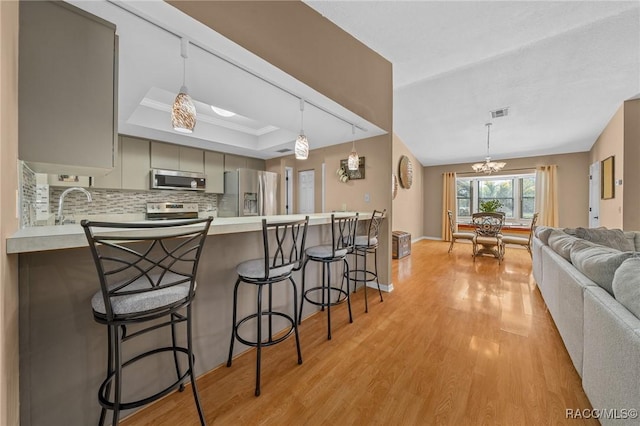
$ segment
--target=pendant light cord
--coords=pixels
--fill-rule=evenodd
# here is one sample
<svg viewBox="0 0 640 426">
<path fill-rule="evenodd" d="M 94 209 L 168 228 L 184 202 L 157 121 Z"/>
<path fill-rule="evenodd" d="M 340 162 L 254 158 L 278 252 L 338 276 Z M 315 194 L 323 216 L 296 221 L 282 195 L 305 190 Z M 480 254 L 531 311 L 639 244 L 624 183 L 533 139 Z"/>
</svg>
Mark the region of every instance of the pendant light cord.
<svg viewBox="0 0 640 426">
<path fill-rule="evenodd" d="M 490 150 L 489 146 L 490 134 L 490 128 L 492 124 L 493 123 L 488 123 L 486 124 L 487 128 L 487 158 L 490 158 Z"/>
<path fill-rule="evenodd" d="M 300 133 L 303 134 L 304 134 L 304 99 L 300 98 L 300 102 L 301 120 L 301 129 Z"/>
</svg>

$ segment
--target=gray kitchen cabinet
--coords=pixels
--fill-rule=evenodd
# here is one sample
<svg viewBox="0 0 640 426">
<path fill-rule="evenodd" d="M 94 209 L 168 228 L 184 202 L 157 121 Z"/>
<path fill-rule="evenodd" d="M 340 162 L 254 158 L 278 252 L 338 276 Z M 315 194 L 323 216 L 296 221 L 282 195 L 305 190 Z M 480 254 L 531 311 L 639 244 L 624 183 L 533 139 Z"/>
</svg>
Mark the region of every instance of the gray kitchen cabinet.
<svg viewBox="0 0 640 426">
<path fill-rule="evenodd" d="M 114 168 L 109 172 L 106 175 L 100 174 L 95 175 L 92 180 L 92 187 L 95 188 L 114 189 L 118 189 L 122 188 L 122 136 L 120 136 L 118 142 L 118 154 L 115 163 Z"/>
<path fill-rule="evenodd" d="M 180 170 L 180 160 L 179 162 L 180 153 L 179 146 L 177 145 L 153 141 L 151 141 L 151 168 L 155 169 Z"/>
<path fill-rule="evenodd" d="M 64 2 L 26 2 L 20 2 L 19 59 L 19 158 L 28 163 L 35 172 L 88 176 L 112 170 L 117 153 L 117 39 L 114 25 Z"/>
<path fill-rule="evenodd" d="M 133 138 L 125 136 L 121 136 L 122 166 L 122 189 L 148 190 L 150 187 L 149 175 L 150 167 L 149 140 Z"/>
<path fill-rule="evenodd" d="M 204 173 L 203 154 L 203 150 L 172 144 L 154 141 L 151 141 L 151 168 L 156 169 L 177 170 L 191 172 Z"/>
<path fill-rule="evenodd" d="M 184 171 L 191 172 L 204 173 L 203 150 L 189 147 L 179 146 L 179 170 Z"/>
<path fill-rule="evenodd" d="M 210 151 L 204 151 L 204 172 L 207 179 L 205 192 L 210 193 L 216 193 L 220 194 L 224 193 L 224 154 Z"/>
<path fill-rule="evenodd" d="M 246 157 L 239 156 L 230 154 L 224 154 L 224 171 L 234 171 L 240 168 L 246 168 L 247 166 Z"/>
<path fill-rule="evenodd" d="M 82 176 L 59 174 L 47 174 L 47 184 L 51 186 L 66 187 L 89 187 L 89 176 Z"/>
</svg>

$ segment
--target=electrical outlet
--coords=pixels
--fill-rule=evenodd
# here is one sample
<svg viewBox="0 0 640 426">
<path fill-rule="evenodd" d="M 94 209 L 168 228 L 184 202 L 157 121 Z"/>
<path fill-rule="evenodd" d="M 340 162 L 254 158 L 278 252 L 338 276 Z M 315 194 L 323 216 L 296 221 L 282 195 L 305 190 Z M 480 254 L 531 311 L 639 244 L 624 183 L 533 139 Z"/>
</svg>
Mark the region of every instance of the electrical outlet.
<svg viewBox="0 0 640 426">
<path fill-rule="evenodd" d="M 371 202 L 370 201 L 370 195 L 369 193 L 365 193 L 364 196 L 364 201 L 367 203 Z"/>
</svg>

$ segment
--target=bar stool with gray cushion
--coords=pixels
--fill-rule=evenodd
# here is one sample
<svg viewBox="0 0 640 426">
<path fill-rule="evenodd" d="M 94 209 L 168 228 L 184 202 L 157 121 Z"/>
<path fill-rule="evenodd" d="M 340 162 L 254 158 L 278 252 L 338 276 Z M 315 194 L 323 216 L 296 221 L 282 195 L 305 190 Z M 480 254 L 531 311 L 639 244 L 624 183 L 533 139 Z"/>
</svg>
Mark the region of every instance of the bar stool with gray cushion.
<svg viewBox="0 0 640 426">
<path fill-rule="evenodd" d="M 212 218 L 179 221 L 170 223 L 162 222 L 140 224 L 126 223 L 91 222 L 84 220 L 80 223 L 84 229 L 97 269 L 100 288 L 91 301 L 95 321 L 108 327 L 108 356 L 106 377 L 99 388 L 98 395 L 99 402 L 102 407 L 99 424 L 104 424 L 107 410 L 113 410 L 112 425 L 118 424 L 121 411 L 140 407 L 164 396 L 176 389 L 182 391 L 187 380 L 191 382 L 194 399 L 201 424 L 205 424 L 204 414 L 201 407 L 193 371 L 195 359 L 193 355 L 191 311 L 197 285 L 195 279 L 199 261 Z M 175 381 L 153 394 L 130 402 L 122 402 L 124 369 L 149 357 L 170 352 L 173 359 L 166 367 L 174 371 Z M 149 336 L 143 345 L 136 346 L 131 341 L 152 331 L 156 332 L 170 325 L 170 345 L 148 348 Z M 186 324 L 186 346 L 177 346 L 177 325 Z M 145 347 L 143 352 L 124 360 L 123 353 L 126 342 L 127 353 L 135 353 L 137 348 Z M 180 358 L 186 358 L 188 366 L 185 370 L 180 365 Z M 170 371 L 155 367 L 159 374 Z M 154 365 L 161 365 L 162 358 L 158 357 Z"/>
<path fill-rule="evenodd" d="M 374 210 L 365 235 L 356 235 L 353 253 L 355 260 L 355 266 L 350 272 L 349 278 L 354 284 L 354 293 L 359 282 L 364 283 L 365 303 L 365 312 L 368 313 L 367 282 L 376 281 L 381 303 L 383 298 L 379 281 L 377 263 L 377 250 L 379 243 L 379 229 L 385 217 L 386 209 L 382 211 Z M 374 254 L 374 270 L 367 270 L 367 258 L 369 254 Z M 363 265 L 361 269 L 358 266 L 358 259 L 363 258 Z"/>
<path fill-rule="evenodd" d="M 299 340 L 297 317 L 297 288 L 292 276 L 293 271 L 299 270 L 303 260 L 309 216 L 302 220 L 272 222 L 262 219 L 263 257 L 243 262 L 236 267 L 238 275 L 234 288 L 232 332 L 227 367 L 231 367 L 232 363 L 233 349 L 235 340 L 252 347 L 256 347 L 256 378 L 255 395 L 259 397 L 261 390 L 260 374 L 261 368 L 261 351 L 263 347 L 271 346 L 281 342 L 295 333 L 298 360 L 298 364 L 302 364 L 302 358 Z M 241 283 L 257 286 L 257 307 L 256 312 L 238 320 L 238 290 Z M 293 296 L 292 300 L 293 314 L 274 310 L 273 303 L 273 284 L 287 281 L 291 283 Z M 283 319 L 286 332 L 274 338 L 281 330 L 275 330 L 273 321 L 274 317 Z M 263 289 L 267 286 L 267 308 L 263 310 Z M 255 331 L 255 337 L 246 335 L 251 330 Z M 263 318 L 267 323 L 267 330 L 263 330 Z M 254 329 L 249 328 L 249 323 L 253 323 Z M 242 328 L 244 336 L 240 333 Z"/>
<path fill-rule="evenodd" d="M 457 239 L 473 241 L 475 233 L 471 232 L 462 232 L 456 231 L 457 227 L 453 219 L 453 212 L 450 210 L 447 211 L 448 216 L 450 231 L 450 237 L 451 241 L 448 252 L 450 253 L 452 251 L 454 243 Z"/>
<path fill-rule="evenodd" d="M 308 248 L 302 270 L 302 294 L 301 307 L 299 315 L 299 324 L 302 319 L 302 308 L 305 301 L 314 305 L 320 306 L 322 311 L 327 310 L 328 339 L 331 340 L 331 307 L 347 301 L 349 316 L 349 321 L 353 323 L 349 293 L 349 266 L 346 258 L 348 254 L 353 252 L 358 218 L 358 213 L 353 215 L 331 214 L 331 244 L 321 245 Z M 322 263 L 322 280 L 320 284 L 305 290 L 306 280 L 306 267 L 310 261 Z M 331 263 L 342 262 L 344 269 L 342 276 L 342 287 L 337 287 L 331 283 Z M 343 286 L 346 279 L 347 283 L 346 291 Z M 312 297 L 313 293 L 317 297 Z"/>
</svg>

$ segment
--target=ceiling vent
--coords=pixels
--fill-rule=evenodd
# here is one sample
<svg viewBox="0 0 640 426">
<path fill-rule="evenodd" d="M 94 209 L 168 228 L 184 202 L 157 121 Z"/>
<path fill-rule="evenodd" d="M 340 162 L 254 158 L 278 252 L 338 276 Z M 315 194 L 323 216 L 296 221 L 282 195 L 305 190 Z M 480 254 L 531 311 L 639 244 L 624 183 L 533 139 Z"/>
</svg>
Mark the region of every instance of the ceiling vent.
<svg viewBox="0 0 640 426">
<path fill-rule="evenodd" d="M 279 153 L 284 153 L 293 151 L 292 149 L 288 148 L 285 148 L 275 151 Z"/>
<path fill-rule="evenodd" d="M 506 108 L 497 109 L 499 110 L 490 111 L 492 119 L 500 118 L 505 117 L 507 116 L 509 111 L 509 107 L 504 107 Z"/>
</svg>

